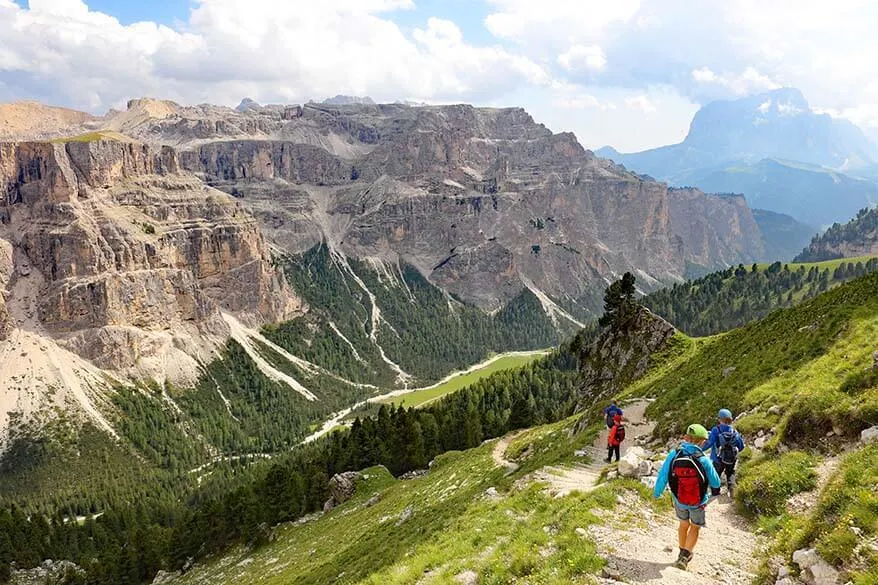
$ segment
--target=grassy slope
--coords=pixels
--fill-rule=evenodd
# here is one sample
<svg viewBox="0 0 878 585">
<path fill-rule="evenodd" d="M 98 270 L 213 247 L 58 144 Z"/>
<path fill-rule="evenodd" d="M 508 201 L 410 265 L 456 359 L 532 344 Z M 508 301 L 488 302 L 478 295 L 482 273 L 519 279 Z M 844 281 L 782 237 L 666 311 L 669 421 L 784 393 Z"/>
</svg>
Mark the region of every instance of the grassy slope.
<svg viewBox="0 0 878 585">
<path fill-rule="evenodd" d="M 381 467 L 363 471 L 368 476 L 352 500 L 319 519 L 303 524 L 289 524 L 278 528 L 276 541 L 255 552 L 240 547 L 224 557 L 195 568 L 178 582 L 184 584 L 261 582 L 269 584 L 306 583 L 415 583 L 429 572 L 433 583 L 454 583 L 454 576 L 468 569 L 478 573 L 482 583 L 511 583 L 524 576 L 531 583 L 569 583 L 597 571 L 602 565 L 591 544 L 576 531 L 598 521 L 593 510 L 613 507 L 620 485 L 558 500 L 542 493 L 539 485 L 514 490 L 513 481 L 528 469 L 568 459 L 573 450 L 593 441 L 594 433 L 583 433 L 570 439 L 567 432 L 574 419 L 570 419 L 530 431 L 517 442 L 535 441 L 544 446 L 518 474 L 504 478 L 504 470 L 494 465 L 491 456 L 495 441 L 466 452 L 452 452 L 439 457 L 428 476 L 410 481 L 396 481 Z M 491 498 L 484 492 L 494 486 L 501 495 Z M 405 510 L 411 506 L 412 514 L 407 521 L 399 522 Z M 367 502 L 376 494 L 381 499 L 370 507 Z"/>
</svg>

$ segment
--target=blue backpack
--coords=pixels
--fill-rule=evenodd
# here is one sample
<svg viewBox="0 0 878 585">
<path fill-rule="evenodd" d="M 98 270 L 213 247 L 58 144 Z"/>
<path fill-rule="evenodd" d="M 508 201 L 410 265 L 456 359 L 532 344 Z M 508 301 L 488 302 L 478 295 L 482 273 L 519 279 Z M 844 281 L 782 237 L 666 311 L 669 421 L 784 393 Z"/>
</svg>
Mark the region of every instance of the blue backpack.
<svg viewBox="0 0 878 585">
<path fill-rule="evenodd" d="M 730 427 L 728 431 L 720 431 L 718 439 L 718 457 L 721 462 L 728 465 L 733 465 L 737 462 L 738 452 L 737 442 L 738 434 L 734 428 Z"/>
</svg>

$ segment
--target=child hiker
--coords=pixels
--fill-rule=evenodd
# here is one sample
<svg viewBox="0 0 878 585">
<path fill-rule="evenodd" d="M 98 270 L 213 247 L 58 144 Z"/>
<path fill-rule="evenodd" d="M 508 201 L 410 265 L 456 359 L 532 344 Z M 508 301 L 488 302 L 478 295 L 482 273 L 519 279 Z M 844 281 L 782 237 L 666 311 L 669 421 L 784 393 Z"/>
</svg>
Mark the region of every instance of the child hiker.
<svg viewBox="0 0 878 585">
<path fill-rule="evenodd" d="M 620 458 L 620 447 L 625 438 L 625 428 L 622 422 L 622 415 L 616 414 L 613 419 L 613 425 L 610 429 L 608 436 L 608 454 L 606 460 L 607 463 L 611 462 L 614 454 L 615 454 L 615 460 L 618 462 Z"/>
<path fill-rule="evenodd" d="M 699 534 L 700 529 L 706 525 L 706 514 L 705 509 L 712 496 L 707 488 L 718 489 L 721 483 L 720 478 L 709 457 L 704 454 L 702 448 L 709 436 L 707 429 L 699 424 L 692 424 L 687 429 L 680 447 L 670 451 L 659 473 L 653 495 L 659 499 L 667 486 L 670 486 L 676 514 L 680 522 L 678 529 L 678 540 L 680 551 L 675 566 L 680 569 L 685 570 L 692 558 Z"/>
</svg>

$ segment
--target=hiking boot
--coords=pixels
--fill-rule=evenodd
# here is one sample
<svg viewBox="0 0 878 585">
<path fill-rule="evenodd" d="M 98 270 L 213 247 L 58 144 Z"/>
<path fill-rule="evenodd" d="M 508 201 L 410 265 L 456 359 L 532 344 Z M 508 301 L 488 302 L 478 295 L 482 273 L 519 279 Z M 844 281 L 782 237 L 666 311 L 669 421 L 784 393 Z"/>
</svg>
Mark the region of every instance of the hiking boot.
<svg viewBox="0 0 878 585">
<path fill-rule="evenodd" d="M 677 560 L 673 566 L 678 569 L 683 570 L 687 570 L 688 565 L 692 558 L 692 553 L 682 548 Z"/>
</svg>

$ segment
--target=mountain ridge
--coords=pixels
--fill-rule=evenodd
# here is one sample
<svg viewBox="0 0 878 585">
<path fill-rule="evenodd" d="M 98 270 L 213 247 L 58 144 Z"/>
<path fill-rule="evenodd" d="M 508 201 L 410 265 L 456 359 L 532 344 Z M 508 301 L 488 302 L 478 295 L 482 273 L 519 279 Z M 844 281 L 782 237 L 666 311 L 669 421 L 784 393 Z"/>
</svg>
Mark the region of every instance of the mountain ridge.
<svg viewBox="0 0 878 585">
<path fill-rule="evenodd" d="M 814 112 L 798 90 L 786 88 L 734 100 L 709 102 L 694 115 L 688 135 L 680 143 L 629 154 L 621 153 L 609 146 L 595 151 L 631 169 L 669 182 L 674 185 L 694 185 L 709 191 L 743 193 L 753 207 L 790 215 L 807 225 L 824 226 L 851 217 L 859 209 L 876 201 L 878 190 L 874 182 L 855 176 L 869 173 L 878 157 L 878 147 L 858 128 L 849 122 Z"/>
</svg>

